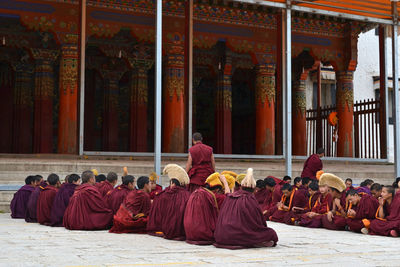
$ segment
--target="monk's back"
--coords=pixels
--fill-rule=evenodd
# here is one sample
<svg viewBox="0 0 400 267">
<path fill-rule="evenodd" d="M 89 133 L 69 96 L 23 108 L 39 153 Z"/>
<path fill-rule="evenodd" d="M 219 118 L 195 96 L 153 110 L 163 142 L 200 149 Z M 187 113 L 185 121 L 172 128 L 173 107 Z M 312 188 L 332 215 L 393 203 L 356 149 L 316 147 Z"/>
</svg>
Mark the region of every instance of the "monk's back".
<svg viewBox="0 0 400 267">
<path fill-rule="evenodd" d="M 191 154 L 192 160 L 192 166 L 194 167 L 200 165 L 200 166 L 209 165 L 211 168 L 211 158 L 213 151 L 213 149 L 209 146 L 202 143 L 197 143 L 197 144 L 193 146 L 189 149 L 189 153 Z"/>
</svg>

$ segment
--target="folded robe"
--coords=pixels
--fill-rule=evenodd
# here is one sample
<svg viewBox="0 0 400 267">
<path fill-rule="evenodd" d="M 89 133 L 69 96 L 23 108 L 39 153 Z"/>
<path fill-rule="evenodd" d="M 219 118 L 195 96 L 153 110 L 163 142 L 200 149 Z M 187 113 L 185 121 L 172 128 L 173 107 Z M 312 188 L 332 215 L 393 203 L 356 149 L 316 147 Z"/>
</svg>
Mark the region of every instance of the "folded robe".
<svg viewBox="0 0 400 267">
<path fill-rule="evenodd" d="M 32 193 L 29 198 L 25 215 L 25 221 L 28 222 L 37 222 L 37 203 L 40 193 L 47 185 L 47 183 L 45 182 L 41 182 L 39 186 L 35 187 L 34 191 Z"/>
<path fill-rule="evenodd" d="M 339 211 L 336 211 L 336 213 L 333 218 L 332 221 L 329 221 L 327 215 L 322 216 L 322 227 L 331 230 L 345 230 L 346 223 L 346 219 L 347 217 L 342 215 Z M 341 207 L 344 209 L 344 213 L 347 214 L 347 210 L 351 208 L 351 204 L 347 201 L 346 200 L 346 191 L 343 191 L 340 200 Z"/>
<path fill-rule="evenodd" d="M 386 215 L 385 219 L 376 219 L 372 221 L 370 226 L 371 234 L 381 235 L 386 236 L 390 236 L 391 229 L 392 230 L 396 230 L 399 234 L 400 232 L 400 191 L 398 191 L 396 195 L 393 199 L 391 204 L 389 205 L 387 204 L 383 207 L 385 207 L 385 215 Z"/>
<path fill-rule="evenodd" d="M 301 226 L 312 228 L 318 228 L 322 227 L 322 218 L 326 213 L 332 209 L 332 204 L 333 202 L 332 197 L 329 193 L 324 196 L 321 194 L 316 202 L 314 206 L 311 210 L 311 212 L 315 212 L 315 213 L 321 214 L 313 217 L 314 218 L 310 218 L 305 214 L 303 214 L 300 219 L 299 224 Z"/>
<path fill-rule="evenodd" d="M 167 187 L 163 192 L 156 196 L 152 207 L 150 211 L 149 220 L 147 227 L 147 231 L 157 232 L 159 231 L 163 233 L 164 237 L 168 239 L 185 240 L 185 232 L 183 223 L 184 215 L 185 210 L 187 202 L 190 196 L 190 192 L 184 188 L 179 186 Z"/>
<path fill-rule="evenodd" d="M 38 223 L 46 225 L 51 225 L 51 212 L 55 197 L 57 193 L 58 189 L 55 187 L 51 185 L 49 185 L 41 191 L 37 202 L 37 219 Z"/>
<path fill-rule="evenodd" d="M 110 232 L 115 233 L 145 233 L 148 220 L 148 216 L 150 211 L 151 204 L 151 200 L 149 194 L 141 190 L 131 190 L 128 194 L 121 205 L 117 212 L 114 216 L 114 221 L 113 226 L 110 230 Z"/>
<path fill-rule="evenodd" d="M 14 195 L 12 200 L 10 204 L 11 216 L 13 218 L 24 218 L 28 204 L 29 199 L 31 195 L 35 188 L 31 185 L 27 185 L 22 186 Z"/>
<path fill-rule="evenodd" d="M 63 223 L 66 228 L 72 230 L 103 230 L 109 228 L 112 222 L 113 216 L 112 211 L 108 209 L 101 195 L 95 186 L 86 183 L 76 187 L 76 188 L 74 193 L 64 214 Z"/>
<path fill-rule="evenodd" d="M 123 202 L 125 198 L 131 190 L 132 189 L 129 189 L 127 185 L 121 184 L 107 193 L 105 197 L 105 200 L 108 205 L 108 209 L 109 207 L 113 212 L 113 214 L 116 214 L 120 206 Z"/>
<path fill-rule="evenodd" d="M 357 206 L 353 208 L 356 212 L 356 214 L 354 218 L 348 218 L 346 219 L 346 223 L 349 227 L 350 230 L 356 232 L 361 232 L 361 229 L 368 226 L 363 223 L 363 219 L 371 220 L 375 218 L 376 212 L 379 206 L 379 204 L 378 200 L 374 197 L 367 194 L 363 194 L 361 197 L 360 201 Z"/>
<path fill-rule="evenodd" d="M 272 221 L 290 224 L 291 220 L 292 214 L 299 213 L 303 212 L 301 211 L 292 211 L 293 207 L 303 208 L 306 206 L 307 200 L 307 199 L 304 194 L 301 190 L 293 189 L 291 194 L 290 197 L 285 197 L 283 194 L 281 202 L 285 204 L 284 205 L 288 207 L 288 210 L 278 209 L 276 209 L 269 219 Z"/>
<path fill-rule="evenodd" d="M 215 194 L 209 190 L 204 188 L 199 188 L 191 194 L 186 206 L 184 217 L 184 225 L 186 236 L 186 242 L 193 244 L 201 245 L 214 244 L 214 235 L 215 227 L 218 215 L 219 208 L 217 199 Z"/>
<path fill-rule="evenodd" d="M 231 194 L 227 195 L 223 206 L 220 211 L 218 218 L 214 235 L 217 247 L 236 248 L 255 247 L 264 246 L 272 241 L 274 245 L 279 241 L 276 233 L 273 229 L 268 227 L 265 221 L 261 210 L 254 196 L 254 194 L 243 190 L 240 190 Z"/>
<path fill-rule="evenodd" d="M 61 186 L 56 195 L 54 199 L 54 201 L 51 212 L 51 226 L 55 226 L 59 227 L 63 226 L 63 217 L 66 209 L 69 203 L 70 199 L 73 194 L 75 189 L 78 185 L 76 184 L 70 183 L 66 183 Z"/>
<path fill-rule="evenodd" d="M 96 183 L 95 185 L 97 188 L 102 197 L 105 197 L 108 192 L 114 189 L 113 185 L 108 181 L 106 180 L 99 183 Z"/>
</svg>

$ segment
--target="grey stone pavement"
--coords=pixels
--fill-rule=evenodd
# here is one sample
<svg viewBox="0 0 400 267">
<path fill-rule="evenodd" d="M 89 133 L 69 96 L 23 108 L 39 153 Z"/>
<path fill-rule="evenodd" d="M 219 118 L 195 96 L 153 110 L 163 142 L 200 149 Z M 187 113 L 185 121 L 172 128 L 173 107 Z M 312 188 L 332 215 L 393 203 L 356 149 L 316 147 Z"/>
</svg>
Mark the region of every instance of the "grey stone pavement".
<svg viewBox="0 0 400 267">
<path fill-rule="evenodd" d="M 53 228 L 36 224 L 29 224 L 22 220 L 11 219 L 10 214 L 0 214 L 0 266 L 202 266 L 206 265 L 215 266 L 288 266 L 297 265 L 308 266 L 312 265 L 327 266 L 400 266 L 400 238 L 369 236 L 348 232 L 338 232 L 321 229 L 310 229 L 269 222 L 268 225 L 277 231 L 279 238 L 278 246 L 274 248 L 266 248 L 235 250 L 218 249 L 212 246 L 196 246 L 178 241 L 172 241 L 146 235 L 130 234 L 112 234 L 105 231 L 70 231 L 63 228 Z"/>
</svg>

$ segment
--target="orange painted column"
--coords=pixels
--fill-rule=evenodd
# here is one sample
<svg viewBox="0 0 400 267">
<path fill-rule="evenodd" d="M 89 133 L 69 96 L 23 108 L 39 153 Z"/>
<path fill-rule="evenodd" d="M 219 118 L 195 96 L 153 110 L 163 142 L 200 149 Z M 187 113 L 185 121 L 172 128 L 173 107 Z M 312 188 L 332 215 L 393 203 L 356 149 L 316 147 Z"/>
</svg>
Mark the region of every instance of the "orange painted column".
<svg viewBox="0 0 400 267">
<path fill-rule="evenodd" d="M 64 44 L 62 47 L 60 64 L 59 97 L 59 111 L 58 134 L 58 153 L 63 154 L 77 154 L 77 117 L 78 105 L 77 101 L 78 97 L 78 44 Z"/>
<path fill-rule="evenodd" d="M 130 122 L 130 151 L 137 152 L 148 152 L 147 143 L 147 119 L 148 97 L 148 77 L 147 72 L 154 62 L 149 61 L 142 61 L 142 63 L 138 63 L 134 65 L 135 69 L 133 73 L 131 81 Z"/>
<path fill-rule="evenodd" d="M 306 143 L 307 139 L 306 132 L 306 88 L 305 79 L 300 78 L 300 80 L 293 82 L 293 86 L 292 93 L 293 91 L 292 99 L 293 103 L 292 110 L 293 113 L 292 118 L 292 149 L 293 155 L 306 155 L 307 151 Z"/>
<path fill-rule="evenodd" d="M 53 65 L 60 51 L 43 49 L 32 49 L 32 54 L 35 61 L 35 80 L 34 103 L 34 135 L 33 139 L 34 153 L 53 153 L 53 109 L 54 83 L 54 70 Z"/>
<path fill-rule="evenodd" d="M 185 127 L 185 106 L 184 83 L 184 50 L 183 45 L 179 43 L 174 43 L 170 48 L 166 56 L 166 67 L 163 90 L 163 130 L 162 151 L 169 153 L 183 153 L 185 149 L 185 135 L 184 131 Z"/>
<path fill-rule="evenodd" d="M 336 73 L 337 81 L 336 104 L 337 108 L 338 126 L 337 157 L 353 157 L 353 111 L 354 102 L 353 89 L 353 71 L 339 71 Z"/>
<path fill-rule="evenodd" d="M 275 64 L 263 64 L 258 66 L 256 76 L 256 93 L 255 91 L 256 98 L 256 154 L 265 155 L 275 155 Z"/>
</svg>

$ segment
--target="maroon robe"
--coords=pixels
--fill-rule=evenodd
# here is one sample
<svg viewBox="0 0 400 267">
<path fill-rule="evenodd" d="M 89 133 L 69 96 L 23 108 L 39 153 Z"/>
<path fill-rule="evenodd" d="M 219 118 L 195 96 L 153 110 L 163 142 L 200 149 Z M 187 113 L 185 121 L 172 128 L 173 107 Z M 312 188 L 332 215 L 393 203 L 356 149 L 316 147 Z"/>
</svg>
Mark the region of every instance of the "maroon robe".
<svg viewBox="0 0 400 267">
<path fill-rule="evenodd" d="M 154 231 L 158 232 L 158 231 L 162 232 L 164 237 L 167 239 L 181 240 L 185 240 L 185 232 L 183 223 L 184 215 L 185 210 L 187 202 L 190 196 L 190 192 L 184 188 L 179 186 L 173 186 L 165 189 L 163 193 L 161 193 L 156 197 L 157 203 L 151 207 L 149 218 L 149 223 L 152 219 L 153 221 L 152 217 L 158 218 L 151 223 L 154 223 L 147 226 L 147 230 Z"/>
<path fill-rule="evenodd" d="M 131 190 L 132 189 L 129 189 L 127 185 L 121 184 L 106 194 L 105 200 L 108 205 L 108 209 L 109 207 L 113 212 L 113 214 L 116 214 L 120 206 L 124 200 Z"/>
<path fill-rule="evenodd" d="M 54 200 L 58 190 L 55 186 L 49 185 L 41 191 L 37 202 L 37 219 L 38 223 L 46 225 L 51 225 L 51 213 Z"/>
<path fill-rule="evenodd" d="M 189 149 L 190 154 L 192 159 L 192 166 L 188 173 L 190 179 L 190 183 L 188 188 L 190 192 L 192 192 L 201 186 L 203 186 L 208 176 L 215 172 L 212 165 L 212 159 L 213 149 L 209 146 L 201 143 L 203 142 L 198 142 Z"/>
<path fill-rule="evenodd" d="M 262 211 L 266 211 L 267 209 L 267 213 L 265 214 L 264 215 L 265 220 L 269 220 L 269 218 L 275 211 L 277 209 L 276 204 L 280 201 L 282 196 L 281 185 L 277 184 L 276 184 L 273 189 L 271 193 L 270 191 L 270 197 L 266 198 L 264 202 L 261 206 Z"/>
<path fill-rule="evenodd" d="M 150 192 L 149 195 L 151 199 L 154 199 L 156 195 L 162 191 L 163 191 L 162 187 L 161 186 L 157 184 L 155 189 Z"/>
<path fill-rule="evenodd" d="M 34 191 L 32 193 L 29 198 L 25 215 L 25 221 L 28 222 L 33 222 L 33 223 L 37 222 L 37 203 L 40 193 L 47 185 L 47 183 L 45 182 L 41 182 L 41 183 L 39 186 L 35 187 Z"/>
<path fill-rule="evenodd" d="M 76 184 L 70 183 L 66 183 L 61 186 L 56 195 L 54 201 L 51 213 L 51 226 L 54 226 L 59 227 L 63 226 L 63 217 L 66 209 L 69 203 L 70 199 L 73 194 L 75 189 L 78 185 Z"/>
<path fill-rule="evenodd" d="M 25 218 L 25 214 L 27 209 L 29 199 L 31 195 L 35 188 L 31 185 L 27 185 L 22 186 L 14 195 L 12 200 L 10 204 L 11 216 L 13 218 Z"/>
<path fill-rule="evenodd" d="M 273 229 L 268 227 L 265 221 L 261 210 L 253 193 L 242 190 L 240 190 L 231 194 L 228 194 L 220 211 L 218 218 L 214 235 L 216 243 L 214 245 L 218 247 L 233 249 L 266 246 L 271 246 L 271 240 L 273 245 L 276 245 L 278 238 L 276 233 Z"/>
<path fill-rule="evenodd" d="M 193 244 L 200 245 L 210 245 L 214 243 L 214 232 L 219 210 L 219 208 L 216 196 L 213 192 L 207 189 L 203 188 L 199 188 L 191 194 L 186 207 L 184 217 L 184 225 L 186 236 L 186 242 Z"/>
<path fill-rule="evenodd" d="M 108 192 L 114 189 L 113 185 L 108 181 L 106 180 L 99 183 L 96 183 L 95 185 L 97 188 L 102 197 L 105 197 Z"/>
<path fill-rule="evenodd" d="M 370 228 L 371 234 L 381 235 L 386 236 L 390 236 L 390 232 L 395 229 L 399 234 L 400 232 L 400 191 L 398 191 L 396 195 L 393 199 L 391 204 L 390 205 L 386 204 L 384 205 L 386 218 L 382 219 L 376 219 L 372 221 L 371 222 Z"/>
<path fill-rule="evenodd" d="M 371 220 L 375 218 L 376 212 L 379 206 L 379 203 L 377 199 L 367 194 L 363 194 L 361 197 L 360 201 L 357 206 L 353 208 L 356 212 L 356 214 L 354 218 L 347 217 L 346 222 L 346 223 L 351 231 L 357 232 L 361 232 L 361 229 L 365 227 L 369 227 L 370 226 L 364 224 L 363 221 L 364 219 Z"/>
<path fill-rule="evenodd" d="M 271 221 L 285 223 L 290 224 L 292 216 L 292 214 L 299 213 L 301 213 L 301 211 L 296 211 L 292 210 L 293 208 L 294 207 L 303 208 L 306 206 L 307 200 L 303 192 L 299 190 L 293 189 L 290 197 L 288 197 L 282 196 L 282 200 L 280 201 L 284 203 L 284 205 L 288 207 L 288 210 L 278 209 L 276 209 L 269 219 Z"/>
<path fill-rule="evenodd" d="M 226 195 L 221 193 L 215 193 L 216 200 L 217 200 L 218 207 L 220 210 L 222 206 L 225 199 L 226 199 Z"/>
<path fill-rule="evenodd" d="M 256 199 L 260 206 L 262 206 L 265 200 L 265 199 L 269 198 L 271 193 L 268 189 L 264 188 L 261 189 L 254 193 Z"/>
<path fill-rule="evenodd" d="M 141 190 L 131 190 L 127 195 L 114 217 L 113 227 L 110 230 L 111 233 L 145 233 L 148 220 L 148 216 L 150 211 L 151 205 L 151 200 L 149 194 Z"/>
<path fill-rule="evenodd" d="M 155 195 L 155 197 L 152 203 L 150 212 L 147 224 L 146 231 L 150 234 L 157 235 L 159 235 L 155 233 L 161 232 L 162 214 L 162 212 L 161 214 L 163 202 L 162 204 L 162 197 L 168 187 L 167 188 Z M 161 233 L 160 236 L 162 236 Z"/>
<path fill-rule="evenodd" d="M 323 165 L 321 160 L 319 156 L 317 154 L 313 154 L 308 158 L 304 164 L 302 174 L 301 172 L 301 177 L 309 177 L 310 179 L 317 180 L 316 175 L 316 174 L 318 171 L 323 169 Z"/>
<path fill-rule="evenodd" d="M 332 209 L 332 206 L 333 200 L 331 195 L 327 193 L 324 197 L 322 194 L 321 194 L 311 210 L 311 212 L 316 212 L 314 213 L 322 214 L 320 215 L 314 216 L 313 218 L 309 218 L 306 214 L 303 214 L 300 219 L 299 224 L 301 226 L 312 228 L 318 228 L 322 227 L 322 218 L 326 213 Z"/>
<path fill-rule="evenodd" d="M 101 195 L 95 186 L 87 183 L 77 186 L 74 193 L 70 199 L 70 201 L 64 215 L 63 222 L 65 228 L 72 230 L 103 230 L 109 228 L 112 222 L 113 216 L 112 211 L 108 208 Z"/>
<path fill-rule="evenodd" d="M 327 215 L 323 216 L 322 219 L 322 227 L 323 227 L 330 230 L 345 230 L 346 223 L 346 219 L 347 217 L 342 215 L 339 211 L 336 211 L 336 213 L 332 219 L 332 221 L 329 221 Z M 344 210 L 344 211 L 347 215 L 348 208 L 349 209 L 352 207 L 350 203 L 346 201 L 346 191 L 343 191 L 340 200 L 340 204 Z"/>
</svg>

